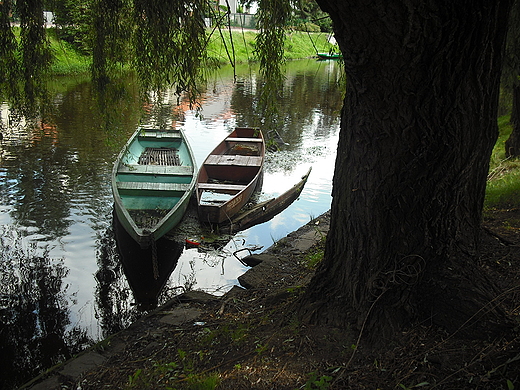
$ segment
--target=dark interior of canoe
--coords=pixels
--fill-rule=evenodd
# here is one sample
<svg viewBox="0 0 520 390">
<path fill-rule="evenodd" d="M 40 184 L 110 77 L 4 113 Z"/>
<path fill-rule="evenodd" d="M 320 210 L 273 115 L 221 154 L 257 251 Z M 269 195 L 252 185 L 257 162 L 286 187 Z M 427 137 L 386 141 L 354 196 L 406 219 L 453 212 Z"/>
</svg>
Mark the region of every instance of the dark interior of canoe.
<svg viewBox="0 0 520 390">
<path fill-rule="evenodd" d="M 222 145 L 225 145 L 220 154 L 213 154 L 209 155 L 205 162 L 199 178 L 199 182 L 198 186 L 199 190 L 212 191 L 222 193 L 237 193 L 247 186 L 256 175 L 261 167 L 263 159 L 261 155 L 262 147 L 262 138 L 238 138 L 228 137 Z M 217 150 L 212 153 L 219 152 Z"/>
</svg>

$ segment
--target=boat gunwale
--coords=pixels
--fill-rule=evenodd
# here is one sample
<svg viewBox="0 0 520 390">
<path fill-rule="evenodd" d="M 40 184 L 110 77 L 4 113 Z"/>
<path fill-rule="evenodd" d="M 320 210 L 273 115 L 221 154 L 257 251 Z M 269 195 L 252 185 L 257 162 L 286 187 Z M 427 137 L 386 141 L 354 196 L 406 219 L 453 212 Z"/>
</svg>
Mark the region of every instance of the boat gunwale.
<svg viewBox="0 0 520 390">
<path fill-rule="evenodd" d="M 127 232 L 142 246 L 148 246 L 150 242 L 159 238 L 155 236 L 156 232 L 166 223 L 177 210 L 187 204 L 196 186 L 197 173 L 196 162 L 190 143 L 189 143 L 183 130 L 179 129 L 172 130 L 168 129 L 164 129 L 164 131 L 172 132 L 174 131 L 180 133 L 180 142 L 186 146 L 192 169 L 191 179 L 189 185 L 177 202 L 151 229 L 143 228 L 138 226 L 123 203 L 120 193 L 117 187 L 117 178 L 119 171 L 119 165 L 122 164 L 122 159 L 125 154 L 129 152 L 130 145 L 134 142 L 138 142 L 139 134 L 147 130 L 151 130 L 159 133 L 162 129 L 154 129 L 138 128 L 126 142 L 124 146 L 119 153 L 113 165 L 111 178 L 112 190 L 115 204 L 116 214 L 122 213 L 125 219 L 131 227 L 132 232 Z M 145 139 L 154 139 L 167 142 L 174 138 L 179 139 L 179 137 L 153 137 L 149 136 Z M 124 222 L 122 221 L 123 226 L 125 226 Z"/>
<path fill-rule="evenodd" d="M 249 199 L 257 186 L 258 181 L 263 171 L 263 166 L 265 159 L 265 141 L 262 130 L 258 128 L 251 128 L 237 127 L 220 142 L 215 147 L 208 155 L 202 164 L 197 177 L 197 187 L 195 190 L 196 194 L 198 211 L 205 208 L 210 210 L 215 208 L 219 221 L 223 209 L 231 203 L 247 192 L 250 191 L 249 196 L 236 203 L 240 205 L 237 212 L 238 212 Z M 208 159 L 213 155 L 218 154 L 222 155 L 224 153 L 214 153 L 215 151 L 225 149 L 221 147 L 226 143 L 229 138 L 231 142 L 248 143 L 257 145 L 260 144 L 261 148 L 257 157 L 261 157 L 261 162 L 257 167 L 254 177 L 244 185 L 245 187 L 233 195 L 231 198 L 224 202 L 216 204 L 201 204 L 201 196 L 202 192 L 199 191 L 198 183 L 207 183 L 207 181 L 200 181 L 201 172 L 204 172 L 209 179 L 206 168 Z M 259 137 L 254 137 L 262 140 L 260 142 L 256 141 L 246 141 L 252 137 L 244 137 L 232 136 L 233 133 L 241 129 L 253 130 L 254 132 L 258 131 Z M 224 222 L 223 221 L 217 222 L 200 220 L 203 222 L 215 223 L 219 224 Z M 230 215 L 226 215 L 229 220 L 236 214 L 236 212 Z M 244 138 L 244 141 L 238 141 L 237 138 Z M 212 212 L 205 213 L 207 216 Z M 232 208 L 237 207 L 234 204 Z"/>
</svg>

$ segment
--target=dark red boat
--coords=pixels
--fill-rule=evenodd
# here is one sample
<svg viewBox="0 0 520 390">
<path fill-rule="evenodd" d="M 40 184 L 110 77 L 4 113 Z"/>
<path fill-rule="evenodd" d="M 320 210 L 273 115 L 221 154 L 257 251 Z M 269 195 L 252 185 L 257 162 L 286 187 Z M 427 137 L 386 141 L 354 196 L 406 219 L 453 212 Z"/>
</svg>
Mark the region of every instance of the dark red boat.
<svg viewBox="0 0 520 390">
<path fill-rule="evenodd" d="M 196 192 L 199 220 L 204 223 L 211 223 L 218 224 L 229 221 L 249 200 L 260 179 L 263 167 L 265 152 L 265 143 L 261 130 L 254 128 L 235 128 L 210 154 L 203 163 L 198 175 Z"/>
</svg>

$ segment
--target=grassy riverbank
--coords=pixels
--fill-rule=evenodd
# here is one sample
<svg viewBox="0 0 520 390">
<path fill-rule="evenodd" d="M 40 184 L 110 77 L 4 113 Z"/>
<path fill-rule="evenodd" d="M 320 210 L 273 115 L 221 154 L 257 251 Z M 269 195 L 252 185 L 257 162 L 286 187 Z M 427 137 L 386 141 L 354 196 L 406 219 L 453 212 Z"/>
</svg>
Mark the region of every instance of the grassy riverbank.
<svg viewBox="0 0 520 390">
<path fill-rule="evenodd" d="M 91 58 L 78 52 L 77 50 L 68 43 L 64 41 L 56 39 L 54 34 L 50 34 L 49 38 L 51 45 L 52 54 L 54 59 L 51 66 L 51 73 L 55 75 L 75 75 L 90 72 Z"/>
<path fill-rule="evenodd" d="M 208 45 L 208 55 L 221 64 L 256 62 L 257 58 L 255 52 L 257 32 L 249 30 L 236 30 L 220 32 L 217 30 L 212 32 Z M 91 57 L 81 54 L 66 42 L 56 39 L 55 35 L 51 33 L 49 38 L 54 59 L 51 70 L 52 74 L 63 75 L 68 75 L 88 72 L 91 64 Z M 289 60 L 308 58 L 316 55 L 316 51 L 328 51 L 331 46 L 327 41 L 328 34 L 322 33 L 310 33 L 293 31 L 287 34 L 285 46 L 285 58 Z"/>
<path fill-rule="evenodd" d="M 517 159 L 506 159 L 505 154 L 505 141 L 509 138 L 512 128 L 509 115 L 505 115 L 498 118 L 499 132 L 499 137 L 493 150 L 490 162 L 490 170 L 486 192 L 485 211 L 492 210 L 495 208 L 520 208 L 520 201 L 518 194 L 520 191 L 520 161 Z"/>
<path fill-rule="evenodd" d="M 411 325 L 400 337 L 376 351 L 366 348 L 364 337 L 353 330 L 313 325 L 303 322 L 295 315 L 299 300 L 323 255 L 325 237 L 329 229 L 330 214 L 326 213 L 278 242 L 255 258 L 261 262 L 240 278 L 249 288 L 235 287 L 220 299 L 195 290 L 181 295 L 124 330 L 106 339 L 76 358 L 43 374 L 22 388 L 26 390 L 66 387 L 86 390 L 109 389 L 184 389 L 188 390 L 275 389 L 380 389 L 384 390 L 421 388 L 430 389 L 475 389 L 477 384 L 480 390 L 513 389 L 517 380 L 518 332 L 504 330 L 502 337 L 488 340 L 462 338 L 458 331 L 450 333 L 431 325 L 428 321 Z M 520 274 L 519 224 L 518 211 L 511 215 L 509 210 L 496 210 L 492 219 L 484 222 L 481 252 L 478 264 L 493 282 L 499 282 L 503 292 L 500 302 L 512 316 L 518 309 L 514 296 Z M 502 223 L 510 219 L 514 223 L 506 228 Z"/>
<path fill-rule="evenodd" d="M 222 37 L 217 30 L 213 34 L 208 46 L 208 52 L 210 56 L 216 58 L 221 64 L 230 63 L 228 55 L 232 56 L 230 48 L 234 48 L 234 57 L 236 62 L 243 63 L 258 60 L 254 52 L 256 45 L 255 39 L 257 35 L 256 31 L 236 30 L 233 31 L 222 31 Z M 327 40 L 328 34 L 322 33 L 310 33 L 295 31 L 287 33 L 285 44 L 285 58 L 289 60 L 296 59 L 302 59 L 312 57 L 316 55 L 317 51 L 322 52 L 327 51 L 333 46 Z"/>
</svg>

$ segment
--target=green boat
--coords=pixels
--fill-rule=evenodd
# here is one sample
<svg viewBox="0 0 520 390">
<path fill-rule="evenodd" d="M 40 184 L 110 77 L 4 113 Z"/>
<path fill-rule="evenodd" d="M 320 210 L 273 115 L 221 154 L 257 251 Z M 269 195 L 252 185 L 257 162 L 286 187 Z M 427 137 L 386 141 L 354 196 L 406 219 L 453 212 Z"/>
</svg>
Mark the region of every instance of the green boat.
<svg viewBox="0 0 520 390">
<path fill-rule="evenodd" d="M 317 55 L 318 59 L 323 60 L 333 60 L 342 59 L 343 57 L 341 53 L 317 53 Z"/>
<path fill-rule="evenodd" d="M 182 130 L 169 130 L 140 128 L 133 135 L 123 148 L 114 164 L 112 175 L 112 190 L 114 198 L 114 207 L 119 221 L 132 238 L 144 249 L 175 227 L 183 217 L 196 184 L 196 165 L 191 148 Z"/>
</svg>

